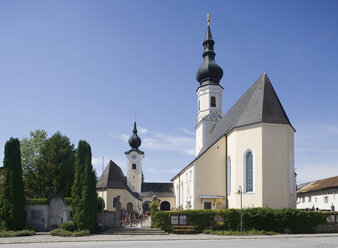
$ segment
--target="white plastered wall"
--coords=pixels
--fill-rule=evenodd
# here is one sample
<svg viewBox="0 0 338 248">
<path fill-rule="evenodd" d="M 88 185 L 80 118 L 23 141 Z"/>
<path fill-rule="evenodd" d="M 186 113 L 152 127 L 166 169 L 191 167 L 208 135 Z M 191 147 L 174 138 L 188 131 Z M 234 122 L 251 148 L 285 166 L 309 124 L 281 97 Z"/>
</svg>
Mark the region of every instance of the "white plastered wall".
<svg viewBox="0 0 338 248">
<path fill-rule="evenodd" d="M 262 123 L 263 153 L 263 207 L 280 208 L 284 208 L 286 207 L 295 208 L 295 191 L 294 160 L 294 131 L 288 124 L 274 124 Z"/>
<path fill-rule="evenodd" d="M 240 195 L 236 193 L 240 185 L 245 190 L 244 183 L 244 155 L 249 149 L 253 155 L 253 184 L 254 182 L 253 192 L 243 193 L 243 203 L 242 201 L 243 208 L 254 207 L 260 207 L 263 205 L 262 188 L 262 127 L 259 125 L 252 125 L 244 127 L 236 128 L 229 133 L 227 138 L 228 144 L 228 156 L 230 156 L 231 162 L 231 192 L 228 198 L 228 208 L 240 208 Z"/>
</svg>

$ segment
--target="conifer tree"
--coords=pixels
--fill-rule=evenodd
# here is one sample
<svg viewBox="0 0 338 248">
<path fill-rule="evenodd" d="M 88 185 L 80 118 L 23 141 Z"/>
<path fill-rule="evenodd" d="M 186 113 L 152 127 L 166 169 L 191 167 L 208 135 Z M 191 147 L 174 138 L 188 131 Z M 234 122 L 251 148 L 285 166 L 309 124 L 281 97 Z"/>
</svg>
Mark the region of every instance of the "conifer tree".
<svg viewBox="0 0 338 248">
<path fill-rule="evenodd" d="M 24 209 L 25 205 L 24 188 L 22 176 L 21 157 L 20 147 L 20 143 L 18 139 L 10 138 L 10 140 L 6 142 L 5 146 L 4 155 L 4 174 L 2 192 L 0 198 L 0 208 L 1 226 L 6 229 L 11 230 L 19 230 L 25 228 L 25 211 Z"/>
<path fill-rule="evenodd" d="M 86 229 L 92 231 L 96 230 L 97 224 L 97 203 L 96 182 L 95 171 L 94 173 L 91 161 L 92 157 L 90 145 L 85 141 L 80 140 L 77 148 L 76 155 L 75 169 L 74 182 L 72 189 L 72 203 L 73 215 L 72 219 L 75 224 L 79 229 L 84 230 Z"/>
</svg>

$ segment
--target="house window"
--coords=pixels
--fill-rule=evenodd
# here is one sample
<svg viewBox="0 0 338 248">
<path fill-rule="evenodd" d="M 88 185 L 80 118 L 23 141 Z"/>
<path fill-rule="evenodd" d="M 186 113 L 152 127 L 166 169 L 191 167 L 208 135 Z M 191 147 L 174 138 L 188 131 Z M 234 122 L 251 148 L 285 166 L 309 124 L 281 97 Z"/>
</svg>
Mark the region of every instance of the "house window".
<svg viewBox="0 0 338 248">
<path fill-rule="evenodd" d="M 192 171 L 190 169 L 189 176 L 189 180 L 192 181 Z"/>
<path fill-rule="evenodd" d="M 186 172 L 186 183 L 188 183 L 188 172 Z"/>
<path fill-rule="evenodd" d="M 211 202 L 204 202 L 204 209 L 212 209 Z"/>
<path fill-rule="evenodd" d="M 117 197 L 114 197 L 113 200 L 112 205 L 113 203 L 113 207 L 116 207 L 117 201 Z"/>
<path fill-rule="evenodd" d="M 311 196 L 308 197 L 308 202 L 311 202 L 312 198 L 311 200 Z"/>
<path fill-rule="evenodd" d="M 324 203 L 328 203 L 328 196 L 324 196 Z"/>
<path fill-rule="evenodd" d="M 211 107 L 216 107 L 216 99 L 213 95 L 211 98 Z"/>
<path fill-rule="evenodd" d="M 306 202 L 305 201 L 305 197 L 302 197 L 302 203 Z"/>
<path fill-rule="evenodd" d="M 230 195 L 231 193 L 231 161 L 230 156 L 228 156 L 227 161 L 227 169 L 226 167 L 227 171 L 227 195 Z"/>
<path fill-rule="evenodd" d="M 315 197 L 315 201 L 317 204 L 317 197 Z"/>
<path fill-rule="evenodd" d="M 245 192 L 253 192 L 253 156 L 251 151 L 248 151 L 245 156 Z"/>
<path fill-rule="evenodd" d="M 132 164 L 132 169 L 136 169 L 136 164 Z"/>
</svg>

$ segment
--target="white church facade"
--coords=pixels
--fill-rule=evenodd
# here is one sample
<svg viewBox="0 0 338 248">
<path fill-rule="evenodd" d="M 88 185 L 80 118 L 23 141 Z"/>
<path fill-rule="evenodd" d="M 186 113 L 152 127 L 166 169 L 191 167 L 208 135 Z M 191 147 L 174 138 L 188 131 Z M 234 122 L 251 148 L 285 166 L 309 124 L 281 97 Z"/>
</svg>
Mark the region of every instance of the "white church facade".
<svg viewBox="0 0 338 248">
<path fill-rule="evenodd" d="M 163 210 L 186 209 L 223 209 L 240 207 L 240 198 L 238 191 L 242 191 L 243 207 L 296 208 L 294 161 L 294 129 L 289 120 L 268 77 L 265 73 L 251 86 L 229 110 L 224 116 L 222 109 L 222 94 L 223 88 L 220 83 L 223 73 L 222 68 L 215 63 L 214 41 L 208 21 L 207 33 L 203 44 L 204 50 L 203 54 L 204 62 L 198 70 L 196 78 L 199 83 L 197 90 L 197 102 L 198 108 L 196 129 L 196 158 L 171 179 L 171 183 L 145 183 L 142 179 L 142 161 L 145 155 L 139 148 L 142 140 L 138 137 L 135 121 L 133 133 L 129 140 L 130 150 L 126 152 L 128 170 L 126 178 L 119 167 L 111 161 L 97 184 L 98 193 L 107 201 L 106 209 L 113 210 L 113 199 L 119 194 L 122 200 L 122 205 L 127 208 L 128 202 L 132 202 L 132 210 L 141 211 L 148 206 L 155 196 L 159 202 Z"/>
</svg>

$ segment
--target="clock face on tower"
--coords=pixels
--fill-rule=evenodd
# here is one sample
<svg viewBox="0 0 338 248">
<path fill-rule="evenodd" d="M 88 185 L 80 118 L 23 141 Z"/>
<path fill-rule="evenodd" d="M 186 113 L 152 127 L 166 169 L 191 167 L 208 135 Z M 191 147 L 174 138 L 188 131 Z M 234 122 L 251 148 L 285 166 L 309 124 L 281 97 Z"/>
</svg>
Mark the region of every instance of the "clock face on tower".
<svg viewBox="0 0 338 248">
<path fill-rule="evenodd" d="M 212 120 L 216 120 L 217 118 L 217 116 L 215 112 L 212 112 L 210 115 L 210 119 Z"/>
<path fill-rule="evenodd" d="M 136 155 L 132 155 L 131 159 L 132 158 L 134 160 L 137 158 Z"/>
</svg>

